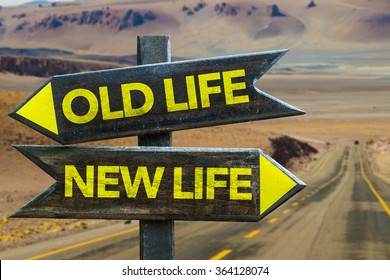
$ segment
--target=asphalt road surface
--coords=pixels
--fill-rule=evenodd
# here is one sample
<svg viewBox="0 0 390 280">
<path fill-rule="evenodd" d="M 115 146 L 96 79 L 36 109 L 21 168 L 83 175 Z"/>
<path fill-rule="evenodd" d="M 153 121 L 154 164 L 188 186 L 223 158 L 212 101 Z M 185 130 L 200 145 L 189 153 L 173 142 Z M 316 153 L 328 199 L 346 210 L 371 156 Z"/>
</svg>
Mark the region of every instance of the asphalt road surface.
<svg viewBox="0 0 390 280">
<path fill-rule="evenodd" d="M 318 160 L 312 171 L 301 178 L 309 186 L 258 223 L 202 222 L 175 222 L 175 259 L 268 259 L 298 259 L 390 259 L 390 186 L 375 176 L 370 168 L 363 147 L 352 143 L 340 143 L 332 147 L 328 153 Z M 0 259 L 124 259 L 139 259 L 139 235 L 138 223 L 134 221 L 130 224 L 119 223 L 113 226 L 91 230 L 15 249 L 11 249 L 0 253 Z"/>
</svg>

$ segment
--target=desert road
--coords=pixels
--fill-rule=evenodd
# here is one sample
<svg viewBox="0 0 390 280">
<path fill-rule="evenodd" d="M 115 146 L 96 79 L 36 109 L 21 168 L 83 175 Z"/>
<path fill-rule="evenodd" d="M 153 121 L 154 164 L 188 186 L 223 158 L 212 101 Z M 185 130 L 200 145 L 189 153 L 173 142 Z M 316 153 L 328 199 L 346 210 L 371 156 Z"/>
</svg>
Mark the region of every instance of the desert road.
<svg viewBox="0 0 390 280">
<path fill-rule="evenodd" d="M 353 143 L 339 143 L 332 146 L 328 152 L 318 160 L 312 170 L 300 178 L 309 186 L 264 219 L 258 223 L 205 222 L 175 221 L 175 259 L 268 259 L 297 259 L 390 259 L 390 186 L 375 176 L 370 168 L 363 146 Z M 112 226 L 96 229 L 45 241 L 27 246 L 0 252 L 0 259 L 123 259 L 139 259 L 139 245 L 138 222 L 134 221 L 128 224 L 121 222 Z"/>
</svg>

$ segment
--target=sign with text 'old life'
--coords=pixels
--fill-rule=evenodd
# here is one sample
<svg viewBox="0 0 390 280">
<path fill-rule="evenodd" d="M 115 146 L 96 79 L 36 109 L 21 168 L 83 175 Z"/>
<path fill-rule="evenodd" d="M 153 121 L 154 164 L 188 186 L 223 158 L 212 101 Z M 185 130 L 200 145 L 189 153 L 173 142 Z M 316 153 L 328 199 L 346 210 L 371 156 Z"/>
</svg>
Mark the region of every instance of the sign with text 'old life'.
<svg viewBox="0 0 390 280">
<path fill-rule="evenodd" d="M 14 146 L 56 180 L 55 184 L 28 203 L 14 214 L 12 217 L 82 218 L 164 220 L 169 219 L 182 220 L 257 221 L 261 219 L 303 188 L 306 185 L 259 149 L 215 149 L 152 147 L 80 147 L 58 146 L 20 146 Z"/>
<path fill-rule="evenodd" d="M 9 115 L 62 144 L 79 143 L 96 140 L 187 129 L 256 120 L 299 115 L 305 113 L 300 110 L 264 93 L 254 86 L 260 78 L 287 50 L 280 50 L 239 55 L 137 66 L 133 67 L 56 76 L 52 78 Z"/>
</svg>

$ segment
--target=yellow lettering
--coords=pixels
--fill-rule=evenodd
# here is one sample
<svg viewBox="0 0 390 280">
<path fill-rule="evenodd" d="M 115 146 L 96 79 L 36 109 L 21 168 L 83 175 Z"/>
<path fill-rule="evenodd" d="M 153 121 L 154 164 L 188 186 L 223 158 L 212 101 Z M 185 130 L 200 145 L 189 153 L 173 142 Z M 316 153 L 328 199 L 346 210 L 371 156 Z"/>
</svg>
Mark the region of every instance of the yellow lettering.
<svg viewBox="0 0 390 280">
<path fill-rule="evenodd" d="M 199 88 L 201 100 L 202 108 L 206 108 L 210 107 L 210 101 L 209 96 L 210 94 L 214 94 L 221 93 L 221 87 L 219 86 L 214 86 L 210 87 L 208 84 L 209 81 L 221 80 L 221 76 L 219 72 L 218 72 L 213 73 L 201 74 L 198 76 L 199 82 Z"/>
<path fill-rule="evenodd" d="M 79 173 L 74 165 L 65 165 L 65 185 L 64 196 L 67 197 L 73 197 L 73 180 L 74 180 L 77 186 L 78 186 L 84 197 L 91 198 L 94 196 L 94 166 L 86 166 L 86 172 L 85 181 L 82 179 Z"/>
<path fill-rule="evenodd" d="M 123 111 L 111 111 L 109 98 L 108 94 L 108 90 L 107 86 L 102 86 L 104 87 L 99 87 L 100 101 L 101 101 L 102 115 L 103 120 L 107 120 L 123 118 L 125 116 L 124 115 Z"/>
<path fill-rule="evenodd" d="M 249 180 L 239 180 L 239 176 L 242 175 L 252 175 L 252 169 L 250 168 L 231 168 L 230 171 L 230 200 L 252 200 L 252 193 L 239 193 L 238 190 L 239 186 L 240 188 L 244 187 L 247 188 L 251 186 L 251 181 Z"/>
<path fill-rule="evenodd" d="M 98 112 L 98 106 L 99 108 L 98 100 L 94 93 L 88 90 L 82 88 L 73 90 L 66 94 L 63 100 L 62 105 L 62 109 L 65 116 L 69 121 L 78 124 L 84 124 L 89 122 L 93 120 L 96 116 Z M 72 107 L 72 103 L 76 97 L 83 97 L 88 101 L 89 107 L 88 111 L 83 115 L 78 115 L 74 113 Z"/>
<path fill-rule="evenodd" d="M 227 182 L 225 181 L 216 180 L 215 177 L 217 175 L 227 175 L 228 173 L 228 168 L 207 168 L 207 179 L 206 194 L 206 198 L 209 199 L 214 199 L 215 189 L 217 187 L 227 187 Z"/>
<path fill-rule="evenodd" d="M 127 84 L 122 84 L 121 86 L 123 103 L 124 105 L 124 113 L 126 117 L 130 117 L 139 116 L 143 115 L 150 111 L 154 104 L 154 96 L 153 92 L 151 88 L 145 84 L 141 83 L 129 83 Z M 145 102 L 141 107 L 137 108 L 133 108 L 131 97 L 131 91 L 138 91 L 142 92 L 145 98 Z"/>
<path fill-rule="evenodd" d="M 233 83 L 232 78 L 245 77 L 245 70 L 243 69 L 239 69 L 241 70 L 237 70 L 227 71 L 222 73 L 224 86 L 226 102 L 227 105 L 245 103 L 249 102 L 249 95 L 234 96 L 233 92 L 238 90 L 242 90 L 246 89 L 246 84 L 245 82 L 241 82 Z"/>
<path fill-rule="evenodd" d="M 106 185 L 118 185 L 118 178 L 110 178 L 112 177 L 107 178 L 106 175 L 108 173 L 119 173 L 119 166 L 98 166 L 98 178 L 97 197 L 100 198 L 119 198 L 121 193 L 117 190 L 106 190 Z"/>
<path fill-rule="evenodd" d="M 172 78 L 166 78 L 168 79 L 164 79 L 164 85 L 166 97 L 166 101 L 167 107 L 168 112 L 172 112 L 179 111 L 188 110 L 188 103 L 185 102 L 181 103 L 176 103 L 175 100 L 174 92 L 173 87 Z"/>
<path fill-rule="evenodd" d="M 174 167 L 174 191 L 173 198 L 176 199 L 193 199 L 194 197 L 194 193 L 192 192 L 183 192 L 182 189 L 182 167 Z"/>
<path fill-rule="evenodd" d="M 201 167 L 196 167 L 195 170 L 195 199 L 202 199 L 203 197 L 203 168 Z"/>
<path fill-rule="evenodd" d="M 192 109 L 197 109 L 198 107 L 197 98 L 196 94 L 195 81 L 194 76 L 186 76 L 186 81 L 188 96 L 189 104 L 189 108 Z"/>
<path fill-rule="evenodd" d="M 135 177 L 133 183 L 131 179 L 129 170 L 127 166 L 120 166 L 120 171 L 122 175 L 125 189 L 127 194 L 127 198 L 135 198 L 137 195 L 139 187 L 142 180 L 146 192 L 147 198 L 156 198 L 164 171 L 166 167 L 157 167 L 155 173 L 152 184 L 151 182 L 148 171 L 146 166 L 138 166 Z"/>
</svg>

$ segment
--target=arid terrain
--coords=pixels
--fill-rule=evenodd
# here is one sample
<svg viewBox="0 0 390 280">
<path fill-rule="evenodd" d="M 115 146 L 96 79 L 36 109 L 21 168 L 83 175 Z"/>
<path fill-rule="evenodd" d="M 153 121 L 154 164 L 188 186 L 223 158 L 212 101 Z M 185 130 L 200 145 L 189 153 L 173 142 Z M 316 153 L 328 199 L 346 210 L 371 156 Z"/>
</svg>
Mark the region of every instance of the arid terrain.
<svg viewBox="0 0 390 280">
<path fill-rule="evenodd" d="M 385 0 L 326 0 L 220 1 L 216 0 L 174 1 L 107 1 L 71 2 L 57 5 L 4 7 L 0 10 L 0 217 L 0 251 L 6 248 L 15 247 L 56 236 L 118 222 L 116 221 L 26 219 L 6 218 L 31 199 L 54 183 L 53 179 L 13 148 L 11 144 L 56 144 L 55 142 L 10 118 L 8 114 L 52 75 L 135 65 L 137 35 L 170 34 L 173 60 L 226 55 L 286 48 L 290 50 L 256 85 L 261 90 L 305 111 L 303 116 L 173 132 L 173 145 L 179 147 L 233 147 L 259 148 L 272 155 L 279 148 L 284 151 L 291 147 L 306 150 L 299 143 L 311 146 L 319 152 L 290 159 L 285 165 L 298 177 L 307 175 L 319 159 L 323 158 L 335 143 L 360 143 L 368 153 L 370 165 L 376 174 L 390 185 L 390 63 L 390 3 Z M 87 145 L 137 145 L 137 137 L 132 137 L 82 144 Z M 282 147 L 284 136 L 290 137 Z"/>
</svg>

